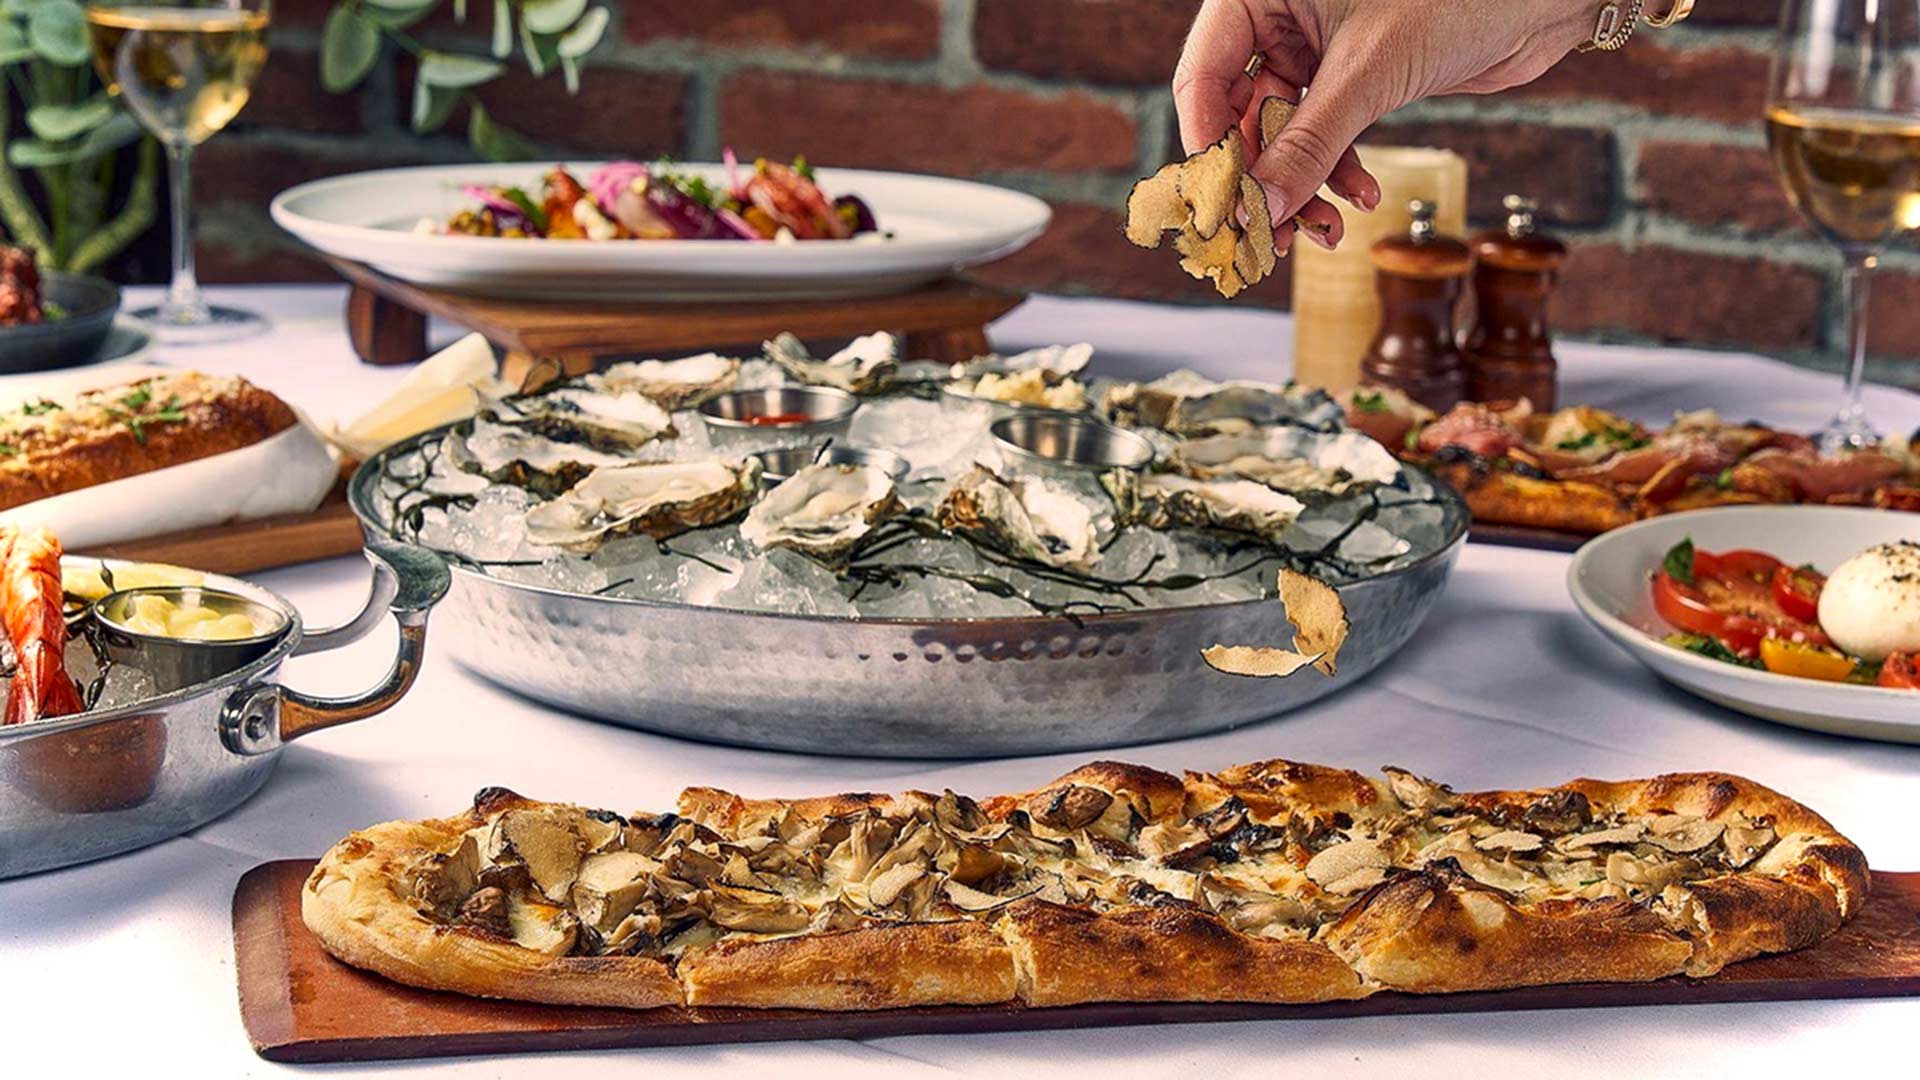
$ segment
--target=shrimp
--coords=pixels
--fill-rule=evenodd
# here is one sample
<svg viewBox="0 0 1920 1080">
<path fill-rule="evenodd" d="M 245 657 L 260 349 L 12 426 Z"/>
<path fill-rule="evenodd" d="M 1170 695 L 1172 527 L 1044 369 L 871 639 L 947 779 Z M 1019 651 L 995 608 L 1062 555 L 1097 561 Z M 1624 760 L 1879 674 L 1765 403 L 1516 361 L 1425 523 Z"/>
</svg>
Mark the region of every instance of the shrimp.
<svg viewBox="0 0 1920 1080">
<path fill-rule="evenodd" d="M 0 526 L 0 618 L 13 651 L 15 665 L 0 726 L 83 712 L 83 700 L 64 663 L 67 638 L 60 570 L 62 547 L 52 532 L 40 527 L 24 529 Z"/>
</svg>

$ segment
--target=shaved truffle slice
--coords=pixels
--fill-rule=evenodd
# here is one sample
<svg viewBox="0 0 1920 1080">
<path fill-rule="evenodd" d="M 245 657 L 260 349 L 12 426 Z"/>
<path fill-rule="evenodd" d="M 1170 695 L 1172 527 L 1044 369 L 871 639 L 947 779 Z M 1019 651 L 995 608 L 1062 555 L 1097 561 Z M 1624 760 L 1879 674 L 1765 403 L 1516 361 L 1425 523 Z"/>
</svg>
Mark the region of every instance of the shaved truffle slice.
<svg viewBox="0 0 1920 1080">
<path fill-rule="evenodd" d="M 1193 277 L 1212 280 L 1216 288 L 1223 296 L 1230 298 L 1242 290 L 1246 283 L 1236 269 L 1240 234 L 1233 228 L 1221 228 L 1210 239 L 1202 236 L 1191 226 L 1176 235 L 1175 248 L 1182 254 L 1181 267 Z"/>
<path fill-rule="evenodd" d="M 1343 602 L 1332 586 L 1306 575 L 1284 568 L 1279 571 L 1278 588 L 1280 598 L 1286 606 L 1286 617 L 1296 630 L 1294 646 L 1297 651 L 1317 654 L 1315 666 L 1330 677 L 1337 673 L 1337 655 L 1348 635 L 1350 628 Z"/>
<path fill-rule="evenodd" d="M 1164 166 L 1152 175 L 1137 182 L 1128 196 L 1125 233 L 1129 241 L 1140 247 L 1155 248 L 1159 246 L 1164 232 L 1182 229 L 1187 226 L 1191 212 L 1179 192 L 1177 177 L 1184 163 L 1176 162 Z"/>
<path fill-rule="evenodd" d="M 1241 177 L 1242 204 L 1246 213 L 1246 227 L 1236 250 L 1235 269 L 1245 282 L 1254 283 L 1273 272 L 1277 265 L 1277 252 L 1270 220 L 1270 211 L 1263 187 L 1250 174 Z"/>
<path fill-rule="evenodd" d="M 1229 646 L 1216 644 L 1202 650 L 1202 659 L 1212 668 L 1226 674 L 1254 677 L 1285 678 L 1319 661 L 1320 655 L 1305 655 L 1279 648 L 1251 646 Z"/>
<path fill-rule="evenodd" d="M 1203 238 L 1212 239 L 1223 225 L 1230 222 L 1240 194 L 1240 179 L 1245 173 L 1247 165 L 1244 142 L 1237 130 L 1230 130 L 1219 142 L 1189 157 L 1175 175 L 1179 195 L 1190 207 L 1193 214 L 1191 228 Z"/>
<path fill-rule="evenodd" d="M 1296 113 L 1297 108 L 1295 104 L 1277 96 L 1270 96 L 1262 102 L 1260 113 L 1261 147 L 1270 145 Z M 1326 236 L 1332 231 L 1329 224 L 1310 221 L 1297 214 L 1292 219 L 1296 227 L 1320 236 Z"/>
</svg>

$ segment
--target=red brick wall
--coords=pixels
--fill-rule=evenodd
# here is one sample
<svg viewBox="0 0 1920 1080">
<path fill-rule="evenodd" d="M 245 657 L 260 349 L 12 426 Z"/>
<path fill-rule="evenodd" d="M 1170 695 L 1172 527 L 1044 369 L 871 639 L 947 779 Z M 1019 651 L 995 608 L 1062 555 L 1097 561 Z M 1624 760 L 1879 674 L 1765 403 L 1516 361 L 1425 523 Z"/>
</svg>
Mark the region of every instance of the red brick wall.
<svg viewBox="0 0 1920 1080">
<path fill-rule="evenodd" d="M 970 175 L 1032 191 L 1055 204 L 1055 225 L 1039 243 L 987 272 L 997 280 L 1050 291 L 1201 301 L 1211 296 L 1164 257 L 1127 246 L 1115 215 L 1130 182 L 1176 151 L 1168 80 L 1196 0 L 609 0 L 616 23 L 588 71 L 580 99 L 567 100 L 554 79 L 534 87 L 523 73 L 481 91 L 497 117 L 562 152 L 711 159 L 725 143 L 751 154 L 805 153 L 817 162 Z M 1473 219 L 1488 221 L 1507 191 L 1531 193 L 1576 252 L 1555 310 L 1568 335 L 1754 348 L 1819 363 L 1839 339 L 1837 258 L 1800 225 L 1770 175 L 1760 128 L 1773 0 L 1702 0 L 1692 22 L 1678 31 L 1645 34 L 1621 54 L 1572 57 L 1535 85 L 1498 96 L 1431 101 L 1383 121 L 1376 138 L 1454 147 L 1472 163 Z M 318 89 L 313 53 L 325 0 L 278 0 L 274 63 L 238 126 L 202 151 L 203 261 L 208 279 L 314 276 L 317 268 L 264 222 L 264 204 L 276 190 L 304 178 L 383 164 L 465 160 L 472 156 L 456 133 L 417 138 L 405 127 L 411 68 L 389 57 L 357 93 L 333 97 Z M 1888 258 L 1873 330 L 1884 376 L 1920 382 L 1920 323 L 1920 259 L 1899 251 Z M 484 47 L 489 5 L 477 4 L 466 28 L 438 16 L 421 37 Z M 1264 285 L 1238 302 L 1286 306 L 1285 280 Z"/>
</svg>

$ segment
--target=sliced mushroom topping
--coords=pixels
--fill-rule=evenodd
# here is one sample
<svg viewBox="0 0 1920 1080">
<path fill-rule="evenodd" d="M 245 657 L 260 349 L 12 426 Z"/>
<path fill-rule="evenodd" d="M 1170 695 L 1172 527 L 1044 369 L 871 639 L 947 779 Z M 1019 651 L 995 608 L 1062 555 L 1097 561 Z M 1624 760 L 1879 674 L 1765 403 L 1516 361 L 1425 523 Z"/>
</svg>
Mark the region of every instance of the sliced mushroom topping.
<svg viewBox="0 0 1920 1080">
<path fill-rule="evenodd" d="M 1772 845 L 1776 837 L 1774 829 L 1763 827 L 1752 828 L 1737 826 L 1730 826 L 1725 829 L 1720 838 L 1725 851 L 1727 864 L 1735 869 L 1745 867 Z"/>
<path fill-rule="evenodd" d="M 590 811 L 576 819 L 573 824 L 584 845 L 584 849 L 588 854 L 604 851 L 622 844 L 625 820 L 611 811 L 595 810 Z"/>
<path fill-rule="evenodd" d="M 1577 791 L 1561 789 L 1549 792 L 1536 799 L 1522 811 L 1521 820 L 1531 829 L 1550 835 L 1559 835 L 1574 832 L 1592 822 L 1591 804 L 1585 795 Z"/>
<path fill-rule="evenodd" d="M 989 824 L 985 814 L 974 800 L 949 790 L 944 791 L 940 798 L 933 803 L 934 819 L 946 828 L 958 832 L 967 833 L 984 828 Z"/>
<path fill-rule="evenodd" d="M 1501 830 L 1476 840 L 1474 846 L 1483 851 L 1517 853 L 1528 853 L 1540 850 L 1544 844 L 1544 839 L 1535 834 L 1518 830 Z"/>
<path fill-rule="evenodd" d="M 1202 850 L 1211 843 L 1211 838 L 1201 829 L 1185 822 L 1168 821 L 1150 825 L 1141 830 L 1135 845 L 1143 856 L 1165 860 L 1178 853 L 1186 852 L 1197 847 Z"/>
<path fill-rule="evenodd" d="M 1634 894 L 1657 894 L 1668 886 L 1682 882 L 1699 866 L 1691 859 L 1663 859 L 1643 858 L 1625 851 L 1615 851 L 1608 856 L 1605 868 L 1607 879 L 1611 883 Z"/>
<path fill-rule="evenodd" d="M 509 810 L 502 813 L 495 823 L 491 844 L 494 862 L 517 862 L 525 866 L 535 887 L 550 900 L 563 900 L 575 880 L 584 852 L 584 841 L 575 828 L 576 814 L 555 808 Z"/>
<path fill-rule="evenodd" d="M 1646 834 L 1645 826 L 1637 822 L 1629 822 L 1619 826 L 1585 833 L 1579 833 L 1563 837 L 1555 845 L 1560 851 L 1571 854 L 1589 852 L 1600 846 L 1615 845 L 1627 845 L 1639 842 Z"/>
<path fill-rule="evenodd" d="M 1656 816 L 1648 821 L 1647 842 L 1670 852 L 1687 853 L 1703 849 L 1718 840 L 1725 829 L 1724 824 L 1697 817 L 1670 814 Z"/>
<path fill-rule="evenodd" d="M 721 879 L 724 874 L 724 865 L 712 856 L 690 847 L 676 846 L 665 852 L 661 859 L 662 875 L 698 887 L 705 887 Z"/>
<path fill-rule="evenodd" d="M 470 833 L 462 836 L 461 844 L 452 853 L 436 854 L 420 861 L 412 872 L 412 894 L 442 919 L 460 906 L 477 888 L 481 862 L 477 839 Z"/>
<path fill-rule="evenodd" d="M 474 892 L 459 908 L 453 920 L 455 925 L 469 927 L 490 936 L 505 940 L 512 939 L 513 930 L 508 918 L 508 904 L 506 892 L 496 887 L 486 887 Z"/>
<path fill-rule="evenodd" d="M 983 846 L 969 843 L 957 843 L 951 845 L 936 858 L 936 865 L 953 881 L 965 885 L 974 885 L 1006 869 L 1009 864 L 1005 857 Z"/>
<path fill-rule="evenodd" d="M 645 951 L 658 944 L 662 923 L 661 917 L 654 913 L 636 913 L 626 916 L 611 932 L 603 934 L 602 951 L 607 953 L 634 954 Z"/>
<path fill-rule="evenodd" d="M 1544 883 L 1539 876 L 1504 860 L 1494 859 L 1478 849 L 1467 848 L 1449 856 L 1454 865 L 1479 884 L 1506 893 L 1523 893 Z"/>
<path fill-rule="evenodd" d="M 510 894 L 507 898 L 506 912 L 512 940 L 516 944 L 550 957 L 562 956 L 571 952 L 578 933 L 578 924 L 574 915 L 564 907 Z"/>
<path fill-rule="evenodd" d="M 651 875 L 661 868 L 661 864 L 651 858 L 628 851 L 612 851 L 588 856 L 584 861 L 572 889 L 573 907 L 583 922 L 605 935 L 612 931 L 636 909 L 651 887 Z"/>
<path fill-rule="evenodd" d="M 926 868 L 921 864 L 910 862 L 900 862 L 878 873 L 868 882 L 867 891 L 869 902 L 875 907 L 886 907 L 892 904 L 906 887 L 926 874 Z"/>
<path fill-rule="evenodd" d="M 1355 839 L 1328 847 L 1311 858 L 1304 869 L 1309 879 L 1330 893 L 1341 895 L 1363 891 L 1384 880 L 1386 869 L 1392 865 L 1391 858 L 1381 843 L 1370 839 Z"/>
<path fill-rule="evenodd" d="M 954 880 L 950 879 L 943 883 L 942 890 L 948 902 L 961 911 L 971 913 L 990 911 L 1014 902 L 1030 894 L 1024 891 L 1015 895 L 1001 896 L 973 888 Z"/>
<path fill-rule="evenodd" d="M 837 871 L 843 880 L 861 880 L 867 877 L 874 864 L 887 850 L 895 837 L 892 825 L 879 818 L 864 818 L 851 822 L 847 836 L 831 851 L 826 860 L 827 865 Z"/>
<path fill-rule="evenodd" d="M 1404 769 L 1392 766 L 1382 768 L 1392 792 L 1401 803 L 1411 809 L 1425 811 L 1450 810 L 1458 805 L 1458 797 L 1448 786 L 1419 776 Z"/>
<path fill-rule="evenodd" d="M 1062 831 L 1072 831 L 1088 826 L 1097 820 L 1114 801 L 1112 795 L 1099 789 L 1086 786 L 1069 784 L 1051 791 L 1041 793 L 1030 799 L 1025 808 L 1033 820 L 1046 827 Z"/>
<path fill-rule="evenodd" d="M 762 933 L 782 933 L 806 929 L 812 917 L 799 904 L 779 894 L 755 889 L 744 888 L 716 882 L 713 886 L 709 917 L 714 924 L 733 930 Z"/>
</svg>

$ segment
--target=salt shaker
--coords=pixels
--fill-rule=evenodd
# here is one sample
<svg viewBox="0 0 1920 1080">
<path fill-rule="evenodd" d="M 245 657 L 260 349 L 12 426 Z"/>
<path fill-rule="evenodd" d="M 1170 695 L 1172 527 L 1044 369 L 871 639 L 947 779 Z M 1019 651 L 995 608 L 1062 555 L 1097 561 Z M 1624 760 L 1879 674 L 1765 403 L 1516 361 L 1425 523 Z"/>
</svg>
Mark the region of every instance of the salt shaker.
<svg viewBox="0 0 1920 1080">
<path fill-rule="evenodd" d="M 1504 228 L 1481 233 L 1473 239 L 1473 284 L 1476 312 L 1464 342 L 1468 396 L 1475 401 L 1529 400 L 1537 411 L 1551 411 L 1556 405 L 1557 363 L 1552 353 L 1547 317 L 1548 301 L 1568 252 L 1564 243 L 1536 231 L 1534 200 L 1510 194 L 1502 202 L 1508 215 Z"/>
<path fill-rule="evenodd" d="M 1368 382 L 1396 387 L 1433 410 L 1444 412 L 1462 399 L 1467 385 L 1464 365 L 1455 340 L 1454 313 L 1472 263 L 1470 251 L 1462 241 L 1440 235 L 1434 225 L 1435 206 L 1430 202 L 1416 199 L 1409 204 L 1412 220 L 1407 233 L 1378 240 L 1371 250 L 1382 311 L 1379 331 L 1362 363 L 1362 374 Z"/>
</svg>

